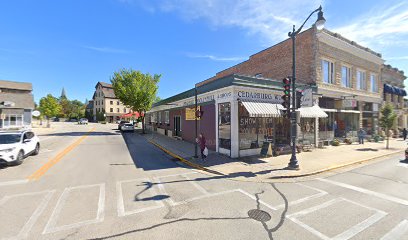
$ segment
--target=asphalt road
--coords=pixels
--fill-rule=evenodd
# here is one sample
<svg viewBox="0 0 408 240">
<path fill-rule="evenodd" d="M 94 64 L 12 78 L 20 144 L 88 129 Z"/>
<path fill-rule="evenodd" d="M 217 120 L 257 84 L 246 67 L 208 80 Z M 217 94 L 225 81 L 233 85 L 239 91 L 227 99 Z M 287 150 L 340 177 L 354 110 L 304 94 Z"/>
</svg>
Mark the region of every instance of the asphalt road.
<svg viewBox="0 0 408 240">
<path fill-rule="evenodd" d="M 0 239 L 212 239 L 408 239 L 408 164 L 400 163 L 398 157 L 392 157 L 356 168 L 295 183 L 264 183 L 242 182 L 218 176 L 209 175 L 179 165 L 170 157 L 146 141 L 143 136 L 135 133 L 121 134 L 113 129 L 114 125 L 102 125 L 92 124 L 85 126 L 70 124 L 58 124 L 55 131 L 40 134 L 42 149 L 38 156 L 27 158 L 23 165 L 0 169 Z"/>
</svg>

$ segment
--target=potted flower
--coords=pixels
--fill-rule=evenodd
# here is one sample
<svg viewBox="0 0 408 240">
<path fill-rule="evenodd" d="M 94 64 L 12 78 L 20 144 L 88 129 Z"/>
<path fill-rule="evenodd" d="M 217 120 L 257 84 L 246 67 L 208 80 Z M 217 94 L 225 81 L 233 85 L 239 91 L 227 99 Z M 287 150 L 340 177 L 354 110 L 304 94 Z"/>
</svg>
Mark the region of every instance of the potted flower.
<svg viewBox="0 0 408 240">
<path fill-rule="evenodd" d="M 340 145 L 340 141 L 338 139 L 334 139 L 331 144 L 333 146 L 339 146 Z"/>
</svg>

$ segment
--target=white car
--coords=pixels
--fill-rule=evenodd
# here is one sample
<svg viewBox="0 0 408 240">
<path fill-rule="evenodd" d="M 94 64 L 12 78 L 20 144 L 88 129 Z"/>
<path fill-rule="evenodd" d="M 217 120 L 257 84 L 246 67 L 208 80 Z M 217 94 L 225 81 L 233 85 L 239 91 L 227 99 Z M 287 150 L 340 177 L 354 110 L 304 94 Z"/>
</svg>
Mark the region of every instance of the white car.
<svg viewBox="0 0 408 240">
<path fill-rule="evenodd" d="M 84 125 L 88 124 L 88 119 L 84 118 L 81 118 L 78 123 L 81 124 L 86 124 Z"/>
<path fill-rule="evenodd" d="M 135 129 L 133 124 L 131 123 L 125 123 L 125 124 L 121 126 L 121 131 L 134 131 L 134 129 Z"/>
<path fill-rule="evenodd" d="M 18 165 L 23 163 L 25 157 L 31 155 L 35 155 L 39 154 L 40 148 L 39 138 L 30 130 L 22 130 L 24 131 L 6 132 L 0 132 L 0 163 L 11 165 Z"/>
</svg>

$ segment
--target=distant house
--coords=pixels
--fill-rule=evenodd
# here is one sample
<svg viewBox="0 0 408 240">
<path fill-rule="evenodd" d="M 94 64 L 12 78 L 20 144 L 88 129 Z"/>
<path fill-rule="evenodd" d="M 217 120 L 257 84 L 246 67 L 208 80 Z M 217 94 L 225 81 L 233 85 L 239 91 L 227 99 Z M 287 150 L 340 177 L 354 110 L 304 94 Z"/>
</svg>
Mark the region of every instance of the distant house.
<svg viewBox="0 0 408 240">
<path fill-rule="evenodd" d="M 8 81 L 0 80 L 0 129 L 16 128 L 26 126 L 30 126 L 32 121 L 32 112 L 34 108 L 34 101 L 32 93 L 32 84 L 30 83 Z"/>
<path fill-rule="evenodd" d="M 98 121 L 103 120 L 98 118 L 99 115 L 105 121 L 111 123 L 120 119 L 121 116 L 125 114 L 130 112 L 130 109 L 121 103 L 119 99 L 115 95 L 114 91 L 111 84 L 103 82 L 98 82 L 95 87 L 95 91 L 93 97 L 93 115 L 94 121 Z"/>
<path fill-rule="evenodd" d="M 87 100 L 85 112 L 86 113 L 86 117 L 87 117 L 89 121 L 93 121 L 94 120 L 93 117 L 94 101 L 95 100 L 89 100 L 88 102 Z"/>
</svg>

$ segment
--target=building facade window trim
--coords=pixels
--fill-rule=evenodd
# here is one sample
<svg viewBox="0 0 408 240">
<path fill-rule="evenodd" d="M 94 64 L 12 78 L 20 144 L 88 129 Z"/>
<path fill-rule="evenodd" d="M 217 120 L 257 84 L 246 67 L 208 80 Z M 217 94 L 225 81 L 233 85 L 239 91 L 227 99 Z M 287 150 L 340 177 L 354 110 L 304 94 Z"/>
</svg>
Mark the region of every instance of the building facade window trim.
<svg viewBox="0 0 408 240">
<path fill-rule="evenodd" d="M 333 84 L 335 83 L 334 74 L 334 62 L 330 60 L 326 59 L 322 59 L 321 62 L 322 81 L 324 83 L 329 84 Z"/>
<path fill-rule="evenodd" d="M 377 74 L 371 73 L 370 74 L 370 86 L 371 92 L 379 93 L 377 92 L 379 92 L 378 87 L 378 78 Z"/>
<path fill-rule="evenodd" d="M 343 87 L 352 88 L 351 75 L 351 69 L 350 67 L 346 65 L 342 65 L 341 70 L 342 85 Z"/>
<path fill-rule="evenodd" d="M 365 71 L 361 69 L 357 69 L 356 74 L 357 90 L 367 90 L 367 86 L 366 73 Z"/>
</svg>

